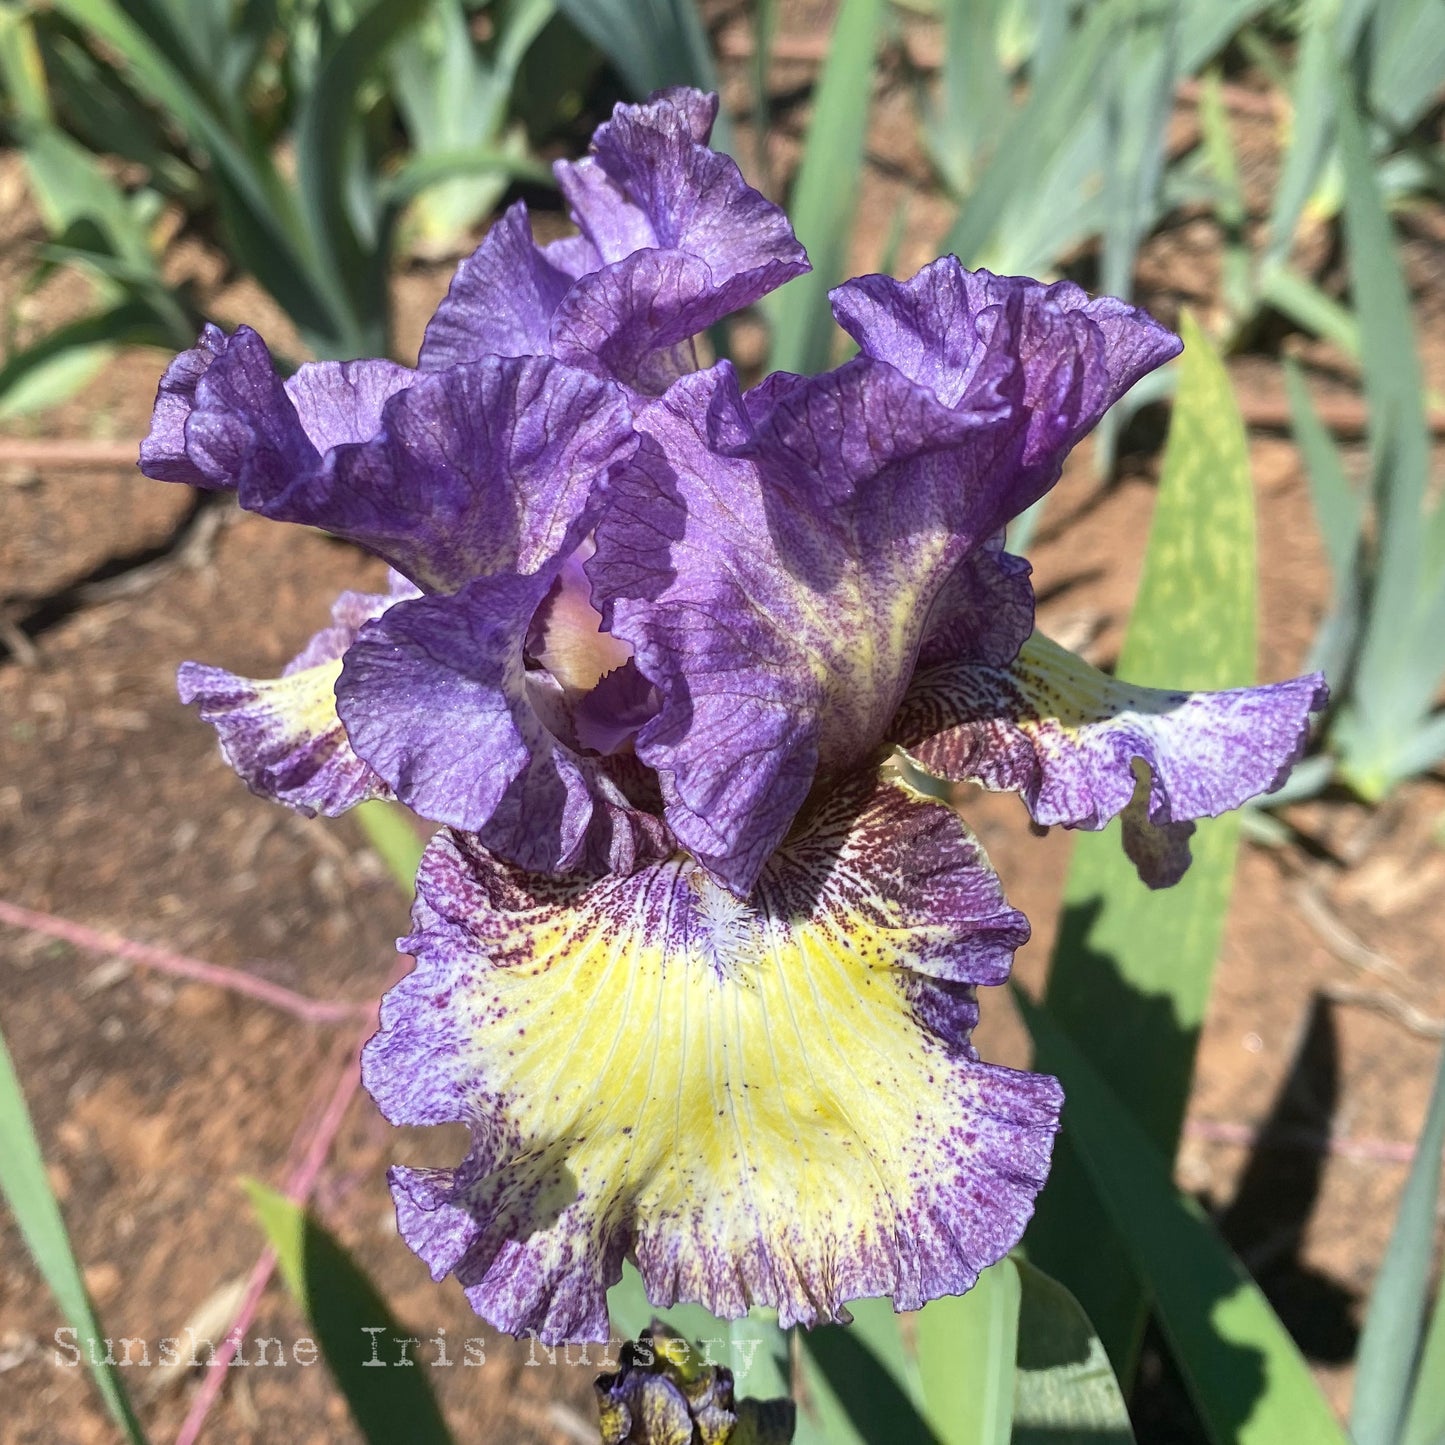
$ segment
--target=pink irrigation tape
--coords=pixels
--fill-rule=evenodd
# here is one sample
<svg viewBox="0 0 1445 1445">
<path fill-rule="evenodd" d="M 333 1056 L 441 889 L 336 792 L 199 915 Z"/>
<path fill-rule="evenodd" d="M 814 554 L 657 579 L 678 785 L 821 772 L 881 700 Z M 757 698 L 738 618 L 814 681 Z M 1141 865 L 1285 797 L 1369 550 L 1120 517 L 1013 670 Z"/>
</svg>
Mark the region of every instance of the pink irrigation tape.
<svg viewBox="0 0 1445 1445">
<path fill-rule="evenodd" d="M 159 947 L 140 943 L 0 899 L 0 923 L 59 940 L 91 953 L 120 958 L 139 967 L 200 982 L 246 996 L 311 1023 L 331 1023 L 373 1015 L 374 1004 L 348 1001 L 314 999 L 241 970 L 189 958 Z"/>
</svg>

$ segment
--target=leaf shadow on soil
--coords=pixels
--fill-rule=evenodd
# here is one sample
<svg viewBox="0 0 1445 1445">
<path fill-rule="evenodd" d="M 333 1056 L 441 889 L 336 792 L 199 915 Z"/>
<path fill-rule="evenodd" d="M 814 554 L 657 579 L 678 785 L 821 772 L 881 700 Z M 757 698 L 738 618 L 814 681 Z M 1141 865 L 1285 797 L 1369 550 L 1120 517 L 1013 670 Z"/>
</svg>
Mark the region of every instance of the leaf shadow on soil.
<svg viewBox="0 0 1445 1445">
<path fill-rule="evenodd" d="M 1341 1285 L 1311 1270 L 1300 1258 L 1300 1244 L 1320 1190 L 1325 1165 L 1320 1139 L 1327 1137 L 1339 1094 L 1340 1070 L 1333 1018 L 1318 998 L 1311 1007 L 1295 1057 L 1262 1125 L 1232 1201 L 1221 1210 L 1219 1201 L 1201 1200 L 1278 1312 L 1307 1358 L 1332 1363 L 1349 1359 L 1354 1348 L 1353 1298 Z M 1065 908 L 1054 962 L 1066 953 L 1069 967 L 1062 987 L 1085 996 L 1094 1016 L 1111 1020 L 1107 1037 L 1075 1040 L 1107 1078 L 1119 1064 L 1122 1050 L 1157 1060 L 1194 1055 L 1199 1031 L 1180 1020 L 1171 999 L 1142 990 L 1123 976 L 1113 952 L 1096 937 L 1102 902 L 1094 898 Z M 1031 1258 L 1066 1281 L 1096 1320 L 1126 1318 L 1135 1289 L 1126 1251 L 1103 1218 L 1091 1222 L 1095 1247 L 1081 1258 L 1076 1246 L 1080 1222 L 1072 1207 L 1087 1197 L 1087 1173 L 1069 1143 L 1067 1123 L 1056 1150 L 1051 1189 L 1066 1181 L 1049 1219 L 1047 1191 L 1030 1236 Z M 1128 1404 L 1139 1440 L 1169 1440 L 1172 1445 L 1205 1445 L 1208 1439 L 1164 1338 L 1151 1317 L 1144 1333 Z M 1137 1118 L 1173 1132 L 1187 1105 L 1188 1078 L 1179 1074 L 1176 1087 L 1129 1100 Z M 1231 1400 L 1242 1427 L 1263 1384 L 1263 1361 L 1254 1351 L 1240 1349 Z M 1047 1069 L 1051 1063 L 1043 1050 L 1035 1066 Z M 1050 998 L 1061 980 L 1050 979 Z"/>
<path fill-rule="evenodd" d="M 1353 1359 L 1358 1337 L 1355 1296 L 1342 1284 L 1309 1266 L 1300 1255 L 1303 1236 L 1318 1200 L 1327 1160 L 1322 1143 L 1330 1134 L 1340 1094 L 1340 1064 L 1337 1031 L 1329 1002 L 1317 994 L 1312 1000 L 1290 1066 L 1259 1129 L 1256 1141 L 1229 1204 L 1214 1214 L 1222 1233 L 1252 1274 L 1308 1360 L 1336 1365 Z M 1151 1321 L 1143 1343 L 1139 1372 L 1131 1400 L 1131 1412 L 1142 1439 L 1169 1439 L 1183 1445 L 1205 1445 L 1207 1439 L 1189 1402 L 1186 1388 L 1157 1325 Z"/>
<path fill-rule="evenodd" d="M 1311 1268 L 1301 1257 L 1301 1241 L 1320 1194 L 1327 1158 L 1323 1145 L 1329 1137 L 1341 1090 L 1338 1036 L 1330 1003 L 1319 995 L 1313 997 L 1292 1062 L 1268 1113 L 1230 1204 L 1217 1218 L 1222 1231 L 1261 1286 L 1306 1357 L 1318 1362 L 1336 1364 L 1352 1360 L 1358 1339 L 1354 1295 L 1339 1282 Z"/>
</svg>

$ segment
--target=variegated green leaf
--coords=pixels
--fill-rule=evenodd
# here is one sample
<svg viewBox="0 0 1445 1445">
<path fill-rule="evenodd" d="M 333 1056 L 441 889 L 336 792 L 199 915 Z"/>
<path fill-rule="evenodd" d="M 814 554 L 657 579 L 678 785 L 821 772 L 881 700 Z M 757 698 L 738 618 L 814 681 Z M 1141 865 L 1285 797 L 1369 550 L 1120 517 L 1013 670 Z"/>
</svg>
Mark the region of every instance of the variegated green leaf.
<svg viewBox="0 0 1445 1445">
<path fill-rule="evenodd" d="M 1239 826 L 1237 815 L 1201 822 L 1193 841 L 1193 866 L 1176 887 L 1151 893 L 1140 884 L 1113 831 L 1076 837 L 1047 994 L 1049 1010 L 1123 1099 L 1127 1099 L 1154 1145 L 1172 1158 L 1188 1092 L 1198 1032 L 1207 1002 L 1231 890 Z M 1240 686 L 1253 679 L 1255 644 L 1255 548 L 1253 498 L 1246 438 L 1228 374 L 1198 325 L 1186 316 L 1178 387 L 1140 590 L 1117 671 L 1139 685 L 1194 689 Z M 1029 1239 L 1032 1258 L 1076 1293 L 1127 1382 L 1144 1320 L 1144 1295 L 1064 1133 Z"/>
</svg>

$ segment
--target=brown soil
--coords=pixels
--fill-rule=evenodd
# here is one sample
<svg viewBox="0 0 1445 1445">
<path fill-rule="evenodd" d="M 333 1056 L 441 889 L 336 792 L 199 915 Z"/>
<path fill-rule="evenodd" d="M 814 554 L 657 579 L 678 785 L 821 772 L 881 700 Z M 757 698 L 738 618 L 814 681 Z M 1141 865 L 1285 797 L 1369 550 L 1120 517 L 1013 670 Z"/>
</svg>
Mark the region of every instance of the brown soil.
<svg viewBox="0 0 1445 1445">
<path fill-rule="evenodd" d="M 0 654 L 0 898 L 219 963 L 239 964 L 316 997 L 372 998 L 392 968 L 391 940 L 406 926 L 406 904 L 351 820 L 306 822 L 246 793 L 216 754 L 212 733 L 174 700 L 175 664 L 193 656 L 259 675 L 273 673 L 320 623 L 338 589 L 376 584 L 379 565 L 323 537 L 241 516 L 222 528 L 208 554 L 163 573 L 141 592 L 93 600 L 78 585 L 165 551 L 194 504 L 189 495 L 120 467 L 86 473 L 13 467 L 0 475 L 2 615 L 30 635 L 22 656 Z M 1235 1244 L 1271 1290 L 1337 1407 L 1347 1406 L 1352 1340 L 1406 1175 L 1397 1152 L 1419 1129 L 1438 1043 L 1400 1020 L 1401 1002 L 1430 1020 L 1445 1017 L 1438 902 L 1445 879 L 1445 783 L 1434 777 L 1407 786 L 1377 811 L 1333 798 L 1291 812 L 1309 847 L 1244 848 L 1212 1009 L 1204 1031 L 1178 1178 L 1223 1212 Z M 209 987 L 129 970 L 14 929 L 0 929 L 1 1016 L 86 1277 L 109 1334 L 156 1340 L 215 1317 L 217 1300 L 248 1273 L 262 1245 L 238 1179 L 280 1180 L 293 1132 L 348 1026 L 313 1027 Z M 445 1161 L 459 1140 L 392 1131 L 362 1094 L 349 1111 L 316 1200 L 322 1216 L 368 1268 L 400 1319 L 422 1340 L 484 1338 L 488 1366 L 429 1371 L 458 1439 L 557 1442 L 583 1438 L 593 1362 L 549 1366 L 477 1322 L 453 1284 L 435 1286 L 396 1235 L 382 1174 L 387 1163 Z M 1142 424 L 1132 431 L 1116 484 L 1100 490 L 1086 448 L 1073 460 L 1032 550 L 1042 625 L 1103 663 L 1115 656 L 1137 578 L 1157 466 L 1157 438 Z M 0 1372 L 7 1442 L 104 1441 L 113 1435 L 84 1371 L 56 1367 L 52 1335 L 60 1321 L 7 1215 L 0 1218 Z M 1259 434 L 1251 440 L 1262 543 L 1260 677 L 1280 678 L 1301 666 L 1328 584 L 1298 456 L 1287 440 Z M 877 114 L 856 256 L 859 270 L 876 266 L 900 196 L 912 192 L 902 274 L 929 258 L 949 219 L 916 149 L 904 80 L 889 70 Z M 204 1436 L 214 1442 L 353 1439 L 343 1405 L 323 1369 L 238 1368 Z M 975 797 L 965 808 L 1036 935 L 1018 961 L 1026 985 L 1042 982 L 1069 840 L 1034 837 L 1013 800 Z M 164 358 L 145 351 L 119 357 L 80 398 L 13 433 L 64 438 L 139 438 Z M 1209 313 L 1215 234 L 1208 218 L 1189 217 L 1150 244 L 1143 261 L 1144 300 L 1168 321 L 1184 301 Z M 1410 249 L 1433 384 L 1445 374 L 1445 247 L 1438 215 L 1414 228 Z M 0 301 L 11 305 L 38 233 L 13 156 L 0 157 Z M 173 1437 L 198 1378 L 136 1369 L 130 1382 L 155 1440 Z M 396 280 L 399 347 L 407 354 L 447 280 L 444 271 L 409 267 Z M 986 1057 L 1024 1065 L 1027 1041 L 1004 996 L 988 997 L 978 1041 Z M 62 276 L 27 303 L 26 329 L 42 329 L 86 304 L 79 282 Z M 273 1283 L 250 1335 L 294 1340 L 306 1327 L 281 1287 Z M 214 298 L 218 320 L 246 320 L 287 339 L 268 301 L 240 288 Z M 1266 1149 L 1246 1146 L 1284 1092 L 1297 1134 Z M 1276 361 L 1253 355 L 1237 362 L 1236 381 L 1252 394 L 1280 387 Z M 776 160 L 785 166 L 803 112 L 784 103 Z M 777 74 L 782 96 L 807 79 L 794 66 Z M 741 68 L 728 75 L 729 99 L 746 103 Z M 1355 939 L 1378 957 L 1364 972 Z"/>
</svg>

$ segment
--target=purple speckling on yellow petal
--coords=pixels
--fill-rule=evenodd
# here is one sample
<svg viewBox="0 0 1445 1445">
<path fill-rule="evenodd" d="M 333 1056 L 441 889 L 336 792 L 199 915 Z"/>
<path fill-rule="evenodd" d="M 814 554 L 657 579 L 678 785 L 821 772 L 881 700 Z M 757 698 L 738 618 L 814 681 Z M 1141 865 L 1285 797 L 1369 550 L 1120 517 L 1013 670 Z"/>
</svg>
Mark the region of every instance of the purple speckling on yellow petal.
<svg viewBox="0 0 1445 1445">
<path fill-rule="evenodd" d="M 395 1123 L 469 1122 L 473 1149 L 457 1169 L 392 1171 L 401 1231 L 439 1278 L 454 1272 L 477 1310 L 501 1328 L 556 1340 L 606 1337 L 605 1291 L 632 1255 L 657 1306 L 693 1300 L 728 1318 L 759 1304 L 777 1308 L 784 1325 L 846 1318 L 847 1300 L 884 1293 L 902 1310 L 965 1288 L 1019 1239 L 1046 1171 L 1061 1098 L 1053 1080 L 981 1064 L 970 1043 L 975 985 L 1001 983 L 1028 926 L 1006 903 L 980 849 L 951 810 L 894 782 L 858 780 L 809 811 L 742 903 L 683 857 L 573 887 L 511 871 L 454 834 L 435 841 L 422 868 L 412 948 L 418 967 L 383 1003 L 383 1029 L 365 1053 L 365 1083 Z"/>
</svg>

